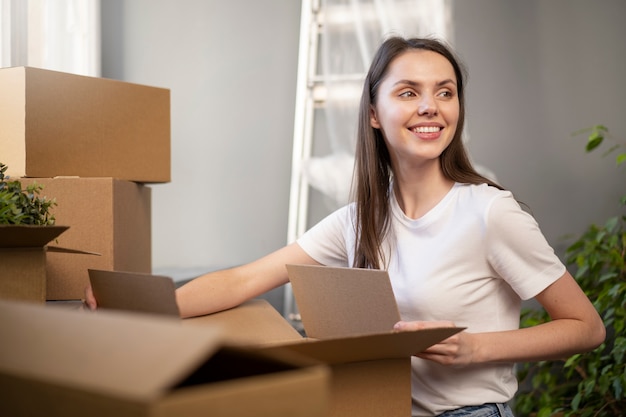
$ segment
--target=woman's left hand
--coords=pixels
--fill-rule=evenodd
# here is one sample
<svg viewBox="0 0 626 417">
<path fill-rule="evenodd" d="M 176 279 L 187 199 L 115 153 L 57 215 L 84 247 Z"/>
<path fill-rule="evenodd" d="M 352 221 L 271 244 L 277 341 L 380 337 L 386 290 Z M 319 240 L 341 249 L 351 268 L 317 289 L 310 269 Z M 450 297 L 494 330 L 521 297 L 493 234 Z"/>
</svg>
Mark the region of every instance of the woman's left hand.
<svg viewBox="0 0 626 417">
<path fill-rule="evenodd" d="M 464 331 L 452 336 L 414 355 L 414 356 L 444 365 L 463 366 L 471 364 L 473 357 L 473 339 L 471 334 Z M 454 322 L 444 321 L 413 321 L 409 322 L 401 321 L 394 326 L 394 330 L 399 331 L 409 331 L 432 328 L 455 327 Z"/>
</svg>

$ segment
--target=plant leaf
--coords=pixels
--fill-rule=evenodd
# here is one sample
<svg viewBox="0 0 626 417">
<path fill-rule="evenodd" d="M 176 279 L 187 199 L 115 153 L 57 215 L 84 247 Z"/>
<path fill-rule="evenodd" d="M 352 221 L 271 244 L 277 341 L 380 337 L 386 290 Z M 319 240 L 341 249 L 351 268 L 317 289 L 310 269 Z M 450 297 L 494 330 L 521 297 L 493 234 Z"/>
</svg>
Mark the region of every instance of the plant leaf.
<svg viewBox="0 0 626 417">
<path fill-rule="evenodd" d="M 595 131 L 590 134 L 588 141 L 586 145 L 586 152 L 590 152 L 596 148 L 602 143 L 604 139 L 603 135 L 596 131 Z"/>
</svg>

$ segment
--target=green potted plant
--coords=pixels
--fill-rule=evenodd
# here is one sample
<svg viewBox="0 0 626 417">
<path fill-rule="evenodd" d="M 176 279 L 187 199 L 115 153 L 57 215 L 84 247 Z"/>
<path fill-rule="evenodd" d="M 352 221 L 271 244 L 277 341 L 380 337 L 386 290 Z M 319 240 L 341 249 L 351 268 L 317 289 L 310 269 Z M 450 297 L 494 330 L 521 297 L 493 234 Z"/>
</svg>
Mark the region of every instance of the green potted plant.
<svg viewBox="0 0 626 417">
<path fill-rule="evenodd" d="M 20 181 L 11 181 L 6 174 L 8 167 L 4 164 L 0 162 L 0 224 L 9 225 L 26 225 L 51 226 L 55 224 L 55 219 L 49 210 L 57 204 L 54 199 L 48 199 L 39 195 L 43 187 L 35 183 L 22 189 Z"/>
<path fill-rule="evenodd" d="M 574 355 L 566 360 L 519 364 L 518 373 L 522 388 L 516 397 L 514 406 L 518 417 L 529 416 L 543 417 L 556 416 L 596 417 L 623 416 L 626 411 L 626 337 L 624 333 L 626 317 L 626 195 L 621 197 L 621 213 L 608 219 L 602 226 L 593 224 L 565 250 L 566 263 L 571 266 L 574 276 L 601 315 L 607 328 L 606 342 L 592 352 Z M 575 135 L 587 133 L 586 152 L 596 150 L 608 137 L 608 129 L 601 124 L 575 133 Z M 544 309 L 523 309 L 521 320 L 522 328 L 549 321 L 549 317 Z M 626 152 L 620 152 L 625 144 L 617 144 L 610 147 L 604 155 L 617 152 L 616 162 L 618 166 L 626 162 Z"/>
<path fill-rule="evenodd" d="M 23 190 L 20 181 L 12 181 L 6 174 L 7 166 L 0 162 L 0 298 L 25 301 L 45 302 L 47 286 L 46 269 L 46 253 L 48 249 L 48 243 L 54 240 L 69 227 L 55 225 L 55 219 L 49 210 L 56 205 L 56 201 L 39 195 L 43 187 L 37 184 L 30 185 Z"/>
</svg>

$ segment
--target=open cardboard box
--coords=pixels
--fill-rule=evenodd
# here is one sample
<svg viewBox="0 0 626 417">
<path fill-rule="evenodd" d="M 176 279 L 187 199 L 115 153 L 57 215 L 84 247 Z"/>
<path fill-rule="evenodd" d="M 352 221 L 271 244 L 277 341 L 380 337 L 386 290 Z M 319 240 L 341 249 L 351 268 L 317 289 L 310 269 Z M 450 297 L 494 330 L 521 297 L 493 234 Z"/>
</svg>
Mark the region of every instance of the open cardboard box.
<svg viewBox="0 0 626 417">
<path fill-rule="evenodd" d="M 205 316 L 182 320 L 184 327 L 199 326 L 219 327 L 224 330 L 226 339 L 233 344 L 251 348 L 256 346 L 260 352 L 270 352 L 277 355 L 297 353 L 329 365 L 332 373 L 329 416 L 336 417 L 354 416 L 365 417 L 410 417 L 411 413 L 411 356 L 461 330 L 457 328 L 428 329 L 409 332 L 391 332 L 320 339 L 304 337 L 298 332 L 265 300 L 253 300 L 233 309 Z"/>
<path fill-rule="evenodd" d="M 306 338 L 298 332 L 265 300 L 253 300 L 233 309 L 180 321 L 176 315 L 173 320 L 182 323 L 182 327 L 197 327 L 220 328 L 229 343 L 262 353 L 288 357 L 295 354 L 329 365 L 332 372 L 330 407 L 330 416 L 337 417 L 353 416 L 366 417 L 407 417 L 411 415 L 411 356 L 462 330 L 456 327 L 397 332 L 390 330 L 399 319 L 399 315 L 387 273 L 383 271 L 343 268 L 288 266 L 290 278 L 306 330 L 314 329 Z M 99 283 L 110 287 L 106 292 L 110 294 L 123 293 L 117 301 L 108 297 L 109 308 L 126 310 L 125 315 L 152 313 L 147 306 L 158 306 L 163 302 L 173 302 L 175 296 L 173 290 L 160 285 L 151 285 L 149 276 L 109 270 L 108 278 Z M 150 276 L 158 280 L 169 278 Z"/>
<path fill-rule="evenodd" d="M 193 417 L 197 416 L 236 417 L 283 416 L 318 417 L 327 415 L 329 368 L 297 355 L 273 352 L 262 352 L 228 344 L 214 326 L 182 326 L 180 321 L 153 316 L 112 311 L 82 312 L 4 300 L 0 300 L 0 399 L 0 416 L 82 417 L 86 415 L 96 417 Z"/>
<path fill-rule="evenodd" d="M 61 253 L 67 256 L 89 256 L 98 254 L 48 245 L 68 229 L 68 226 L 42 226 L 20 225 L 0 225 L 0 298 L 43 303 L 46 299 L 47 277 L 47 266 L 48 252 Z"/>
<path fill-rule="evenodd" d="M 29 67 L 0 68 L 0 127 L 0 144 L 2 162 L 8 166 L 7 174 L 13 177 L 54 177 L 58 176 L 111 177 L 139 182 L 154 183 L 170 182 L 171 178 L 170 143 L 170 90 L 97 77 L 91 77 Z"/>
<path fill-rule="evenodd" d="M 306 332 L 308 327 L 316 329 L 317 333 L 303 337 L 275 310 L 265 302 L 254 301 L 233 309 L 210 315 L 183 320 L 184 325 L 201 325 L 222 326 L 231 342 L 247 346 L 257 346 L 259 351 L 277 354 L 284 352 L 300 354 L 328 364 L 332 369 L 331 402 L 330 415 L 334 417 L 354 416 L 365 417 L 409 417 L 411 413 L 411 356 L 464 329 L 458 328 L 427 329 L 407 332 L 395 332 L 391 330 L 399 317 L 386 272 L 346 268 L 308 267 L 299 277 L 307 282 L 307 291 L 294 293 L 301 312 Z M 352 288 L 351 297 L 360 299 L 370 310 L 358 323 L 354 323 L 353 313 L 364 314 L 365 310 L 358 308 L 354 300 L 348 300 L 345 290 Z M 328 317 L 330 309 L 342 317 Z M 290 280 L 295 284 L 293 272 L 290 269 Z M 292 265 L 291 269 L 302 269 Z"/>
</svg>

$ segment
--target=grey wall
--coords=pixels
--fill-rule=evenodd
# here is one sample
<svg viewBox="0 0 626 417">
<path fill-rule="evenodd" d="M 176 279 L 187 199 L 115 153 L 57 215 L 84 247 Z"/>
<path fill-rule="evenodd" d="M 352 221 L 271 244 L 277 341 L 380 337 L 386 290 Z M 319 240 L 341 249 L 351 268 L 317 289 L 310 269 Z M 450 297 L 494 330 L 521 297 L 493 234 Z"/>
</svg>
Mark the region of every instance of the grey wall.
<svg viewBox="0 0 626 417">
<path fill-rule="evenodd" d="M 617 214 L 619 198 L 624 194 L 624 171 L 614 168 L 614 158 L 602 158 L 601 154 L 584 154 L 585 137 L 571 137 L 573 131 L 599 123 L 606 124 L 617 139 L 626 140 L 626 45 L 626 26 L 622 21 L 626 14 L 626 2 L 619 0 L 603 0 L 592 2 L 581 0 L 524 1 L 466 0 L 455 2 L 456 46 L 470 70 L 468 89 L 470 148 L 475 160 L 495 171 L 501 183 L 514 191 L 518 198 L 529 205 L 550 242 L 561 252 L 570 241 L 563 241 L 564 235 L 581 232 L 590 222 L 603 223 L 608 216 Z"/>
<path fill-rule="evenodd" d="M 171 89 L 172 183 L 153 185 L 153 268 L 155 272 L 171 274 L 176 278 L 187 278 L 211 270 L 235 265 L 250 261 L 286 244 L 297 61 L 300 5 L 292 0 L 245 1 L 187 0 L 182 2 L 170 0 L 108 0 L 102 2 L 103 60 L 103 76 L 121 80 Z M 272 298 L 280 302 L 280 294 Z"/>
<path fill-rule="evenodd" d="M 210 270 L 248 262 L 286 243 L 300 7 L 295 0 L 185 0 L 103 0 L 103 76 L 172 89 L 172 183 L 153 186 L 153 270 L 185 278 Z M 550 242 L 561 253 L 565 246 L 564 235 L 581 232 L 589 222 L 600 222 L 616 212 L 624 183 L 609 159 L 583 153 L 583 138 L 571 139 L 572 131 L 597 123 L 606 124 L 617 138 L 625 138 L 626 62 L 626 27 L 621 21 L 626 15 L 626 1 L 544 0 L 458 0 L 454 3 L 455 45 L 470 71 L 468 99 L 469 146 L 474 159 L 495 172 L 500 182 L 530 206 Z M 268 297 L 280 307 L 279 290 Z"/>
</svg>

